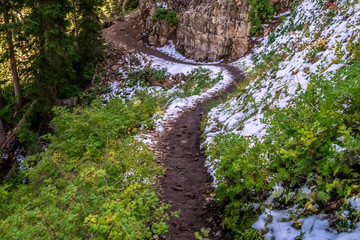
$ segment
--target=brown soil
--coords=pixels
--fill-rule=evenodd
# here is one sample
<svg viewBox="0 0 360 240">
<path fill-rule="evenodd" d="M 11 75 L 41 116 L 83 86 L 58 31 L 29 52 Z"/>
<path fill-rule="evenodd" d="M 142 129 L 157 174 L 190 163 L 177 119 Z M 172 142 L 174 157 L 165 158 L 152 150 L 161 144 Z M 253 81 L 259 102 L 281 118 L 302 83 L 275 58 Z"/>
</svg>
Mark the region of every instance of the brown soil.
<svg viewBox="0 0 360 240">
<path fill-rule="evenodd" d="M 165 131 L 154 133 L 157 143 L 154 149 L 157 159 L 166 169 L 166 173 L 160 180 L 160 186 L 159 186 L 163 201 L 171 204 L 171 211 L 176 211 L 180 210 L 180 217 L 171 217 L 169 224 L 170 228 L 169 232 L 163 236 L 153 236 L 156 238 L 170 240 L 190 240 L 195 239 L 194 232 L 204 228 L 210 233 L 208 239 L 231 239 L 221 232 L 221 213 L 210 197 L 213 194 L 212 179 L 205 166 L 205 157 L 200 145 L 202 132 L 200 127 L 206 104 L 206 102 L 199 102 L 195 108 L 189 109 L 181 115 L 181 117 L 165 126 Z M 176 63 L 184 63 L 184 62 L 172 58 L 162 53 L 148 47 L 143 43 L 139 39 L 141 31 L 141 26 L 137 26 L 134 19 L 129 18 L 124 21 L 114 21 L 112 26 L 103 30 L 104 36 L 111 49 L 115 52 L 121 51 L 130 53 L 136 51 L 155 56 Z M 243 77 L 242 72 L 236 67 L 224 64 L 219 64 L 215 66 L 219 66 L 230 72 L 234 80 L 234 84 L 223 91 L 231 91 L 239 80 Z M 198 64 L 185 63 L 192 65 L 202 65 Z M 214 100 L 219 96 L 213 96 Z"/>
<path fill-rule="evenodd" d="M 213 194 L 212 179 L 205 166 L 205 157 L 203 152 L 200 148 L 201 134 L 200 124 L 203 116 L 205 103 L 199 103 L 195 109 L 191 109 L 184 113 L 177 121 L 173 122 L 167 126 L 168 131 L 162 133 L 157 148 L 158 150 L 162 149 L 161 157 L 161 161 L 166 169 L 166 174 L 160 179 L 161 191 L 163 200 L 171 204 L 171 211 L 175 211 L 180 210 L 180 217 L 171 217 L 170 222 L 170 230 L 162 239 L 175 240 L 197 239 L 194 236 L 194 232 L 204 228 L 210 233 L 210 239 L 227 239 L 222 236 L 219 216 L 216 211 L 216 207 L 212 201 L 205 201 Z"/>
</svg>

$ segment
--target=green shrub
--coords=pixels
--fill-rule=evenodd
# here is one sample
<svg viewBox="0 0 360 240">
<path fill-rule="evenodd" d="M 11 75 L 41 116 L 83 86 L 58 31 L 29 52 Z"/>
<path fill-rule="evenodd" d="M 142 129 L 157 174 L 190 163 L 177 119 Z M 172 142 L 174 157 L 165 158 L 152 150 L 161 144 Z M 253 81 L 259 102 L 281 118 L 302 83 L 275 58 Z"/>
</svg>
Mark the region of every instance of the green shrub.
<svg viewBox="0 0 360 240">
<path fill-rule="evenodd" d="M 216 197 L 225 207 L 225 225 L 236 233 L 244 232 L 252 226 L 244 226 L 243 217 L 249 215 L 252 210 L 251 203 L 256 202 L 261 203 L 269 196 L 265 193 L 278 182 L 282 182 L 285 193 L 293 192 L 306 183 L 312 190 L 311 201 L 317 202 L 321 206 L 326 206 L 329 202 L 338 201 L 360 192 L 358 185 L 360 160 L 360 94 L 359 90 L 360 82 L 360 61 L 351 66 L 341 69 L 331 80 L 322 75 L 312 75 L 311 80 L 307 90 L 294 99 L 291 105 L 282 109 L 273 109 L 266 112 L 264 122 L 268 125 L 267 134 L 261 142 L 256 139 L 249 139 L 233 134 L 229 134 L 216 137 L 214 143 L 209 146 L 207 154 L 214 165 L 216 171 L 215 176 L 219 181 L 216 190 Z M 287 197 L 281 199 L 283 206 L 289 203 L 305 204 L 307 200 L 299 194 L 291 200 Z M 337 222 L 340 230 L 349 227 L 343 222 Z M 358 219 L 358 214 L 352 217 Z"/>
<path fill-rule="evenodd" d="M 356 41 L 353 40 L 354 38 L 358 36 L 358 34 L 354 34 L 348 41 L 347 48 L 347 50 L 352 52 L 353 56 L 353 61 L 359 61 L 360 59 L 360 40 Z"/>
<path fill-rule="evenodd" d="M 186 78 L 185 82 L 181 87 L 181 88 L 184 92 L 183 96 L 181 97 L 186 97 L 199 94 L 204 89 L 210 87 L 214 84 L 218 82 L 222 79 L 222 77 L 221 73 L 216 77 L 212 78 L 211 75 L 211 70 L 210 70 L 206 68 L 201 68 L 201 67 L 193 70 Z"/>
<path fill-rule="evenodd" d="M 260 25 L 264 22 L 269 22 L 273 16 L 274 14 L 274 7 L 271 5 L 269 0 L 252 0 L 248 1 L 249 6 L 251 7 L 248 13 L 248 19 L 251 23 L 250 35 L 254 36 L 258 35 L 262 29 L 262 25 Z"/>
<path fill-rule="evenodd" d="M 35 144 L 38 139 L 39 136 L 31 129 L 31 124 L 28 122 L 27 122 L 16 132 L 17 140 L 26 148 L 24 149 L 29 149 Z"/>
<path fill-rule="evenodd" d="M 154 123 L 153 117 L 173 95 L 167 96 L 165 91 L 153 94 L 147 92 L 147 87 L 163 83 L 170 77 L 166 69 L 147 68 L 130 72 L 123 83 L 123 87 L 140 86 L 144 88 L 136 93 L 133 100 L 112 99 L 104 106 L 101 100 L 95 99 L 90 106 L 70 109 L 63 107 L 54 109 L 55 117 L 51 123 L 54 133 L 43 137 L 50 144 L 45 152 L 29 157 L 26 162 L 30 169 L 20 171 L 15 182 L 9 179 L 0 188 L 0 239 L 9 239 L 148 239 L 155 234 L 162 234 L 168 230 L 166 209 L 170 206 L 161 202 L 158 197 L 154 179 L 163 173 L 163 169 L 153 162 L 153 153 L 145 145 L 134 138 L 143 129 L 150 129 Z M 180 86 L 180 97 L 201 93 L 201 89 L 208 87 L 221 79 L 221 74 L 211 79 L 211 70 L 199 68 L 194 70 Z M 18 133 L 19 139 L 26 144 L 33 136 L 26 125 Z M 92 99 L 99 88 L 87 96 L 83 96 L 85 100 Z"/>
<path fill-rule="evenodd" d="M 333 18 L 336 16 L 336 12 L 333 10 L 331 9 L 327 12 L 326 17 L 326 23 L 329 24 L 331 23 Z"/>
<path fill-rule="evenodd" d="M 168 12 L 166 8 L 162 7 L 158 7 L 156 10 L 154 15 L 153 16 L 153 20 L 154 22 L 166 19 L 167 12 Z"/>
<path fill-rule="evenodd" d="M 359 191 L 351 186 L 359 175 L 355 167 L 360 164 L 360 160 L 357 156 L 359 151 L 360 139 L 357 122 L 360 117 L 360 95 L 357 90 L 359 85 L 357 72 L 360 68 L 359 62 L 348 69 L 341 71 L 333 80 L 327 80 L 321 75 L 313 76 L 312 81 L 307 90 L 294 100 L 294 105 L 277 111 L 268 118 L 271 126 L 268 130 L 269 135 L 265 141 L 268 146 L 269 160 L 272 164 L 270 166 L 280 180 L 286 181 L 291 186 L 300 186 L 308 178 L 311 183 L 317 185 L 318 197 L 327 200 L 324 194 L 320 193 L 322 191 L 329 195 L 331 199 L 347 197 L 350 193 Z M 343 81 L 343 75 L 347 76 L 347 81 Z"/>
<path fill-rule="evenodd" d="M 164 222 L 168 217 L 164 211 L 169 207 L 160 202 L 155 188 L 151 185 L 155 176 L 161 174 L 162 170 L 153 161 L 153 155 L 146 145 L 139 142 L 132 136 L 137 133 L 139 128 L 145 125 L 158 109 L 157 99 L 148 97 L 128 102 L 124 105 L 121 99 L 110 101 L 104 108 L 101 101 L 95 101 L 90 107 L 73 109 L 72 113 L 64 108 L 55 108 L 56 117 L 52 120 L 52 125 L 55 131 L 53 135 L 47 135 L 47 140 L 51 142 L 45 152 L 31 157 L 27 160 L 27 164 L 32 168 L 24 172 L 26 179 L 23 184 L 15 185 L 6 184 L 0 187 L 1 198 L 0 217 L 0 239 L 112 239 L 148 239 L 154 234 L 161 234 L 166 231 L 168 227 Z"/>
<path fill-rule="evenodd" d="M 175 11 L 173 10 L 169 10 L 163 7 L 158 7 L 156 10 L 154 15 L 152 19 L 154 22 L 162 20 L 166 20 L 169 25 L 171 26 L 176 25 L 179 21 L 178 17 Z"/>
<path fill-rule="evenodd" d="M 169 73 L 168 73 L 166 68 L 159 69 L 151 68 L 145 68 L 143 69 L 131 71 L 129 72 L 125 83 L 124 83 L 127 87 L 131 87 L 136 86 L 138 85 L 143 87 L 155 85 L 160 85 L 164 83 L 164 81 L 170 77 Z"/>
<path fill-rule="evenodd" d="M 257 194 L 261 195 L 262 192 L 274 186 L 274 182 L 270 182 L 265 178 L 269 175 L 267 159 L 260 155 L 265 152 L 261 143 L 257 142 L 253 148 L 249 148 L 250 141 L 235 134 L 228 134 L 221 136 L 217 136 L 215 140 L 214 144 L 210 145 L 207 153 L 210 157 L 210 161 L 215 167 L 216 171 L 215 176 L 219 181 L 216 190 L 216 196 L 225 206 L 225 217 L 224 221 L 228 228 L 234 231 L 238 230 L 238 222 L 241 220 L 242 212 L 245 212 L 247 208 L 246 204 L 259 201 Z"/>
<path fill-rule="evenodd" d="M 169 10 L 166 16 L 166 20 L 170 26 L 176 25 L 179 21 L 179 20 L 175 11 L 174 10 L 170 10 L 170 12 Z"/>
</svg>

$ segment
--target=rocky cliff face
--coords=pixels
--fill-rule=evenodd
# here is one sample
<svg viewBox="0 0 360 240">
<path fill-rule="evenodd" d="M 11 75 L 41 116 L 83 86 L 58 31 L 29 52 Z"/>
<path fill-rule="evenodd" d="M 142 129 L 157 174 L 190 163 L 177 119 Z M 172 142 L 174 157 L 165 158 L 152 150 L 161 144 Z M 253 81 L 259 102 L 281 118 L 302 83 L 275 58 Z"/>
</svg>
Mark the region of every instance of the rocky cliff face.
<svg viewBox="0 0 360 240">
<path fill-rule="evenodd" d="M 177 26 L 176 25 L 172 26 L 165 20 L 154 21 L 153 18 L 154 15 L 158 6 L 154 0 L 141 0 L 139 1 L 140 7 L 140 18 L 143 22 L 146 32 L 147 30 L 148 36 L 148 40 L 150 45 L 164 45 L 170 37 L 175 31 Z M 167 4 L 166 7 L 168 8 Z"/>
<path fill-rule="evenodd" d="M 245 1 L 241 0 L 236 1 L 222 0 L 204 0 L 200 4 L 195 1 L 191 1 L 187 10 L 182 13 L 182 18 L 177 30 L 177 48 L 187 57 L 192 57 L 198 60 L 205 61 L 203 60 L 213 61 L 228 56 L 235 58 L 243 56 L 248 51 L 248 40 L 250 25 L 247 21 L 247 15 L 248 7 Z"/>
<path fill-rule="evenodd" d="M 240 58 L 248 51 L 249 45 L 249 33 L 251 25 L 247 20 L 249 7 L 245 0 L 170 0 L 162 3 L 155 0 L 140 0 L 141 17 L 144 21 L 145 28 L 149 34 L 149 41 L 150 45 L 163 45 L 172 35 L 176 43 L 177 50 L 189 58 L 201 61 L 215 61 L 228 56 L 232 59 Z M 157 6 L 161 5 L 166 8 L 175 10 L 179 16 L 179 21 L 177 26 L 171 26 L 164 20 L 154 22 L 152 17 L 155 13 Z M 281 0 L 272 0 L 273 4 Z"/>
<path fill-rule="evenodd" d="M 247 16 L 248 6 L 244 0 L 205 0 L 201 1 L 197 0 L 186 1 L 182 0 L 169 0 L 164 6 L 175 10 L 179 15 L 179 22 L 177 27 L 171 26 L 164 20 L 154 22 L 152 17 L 155 13 L 157 5 L 153 0 L 148 1 L 144 0 L 140 1 L 141 15 L 145 23 L 145 28 L 149 34 L 149 43 L 152 45 L 163 45 L 171 35 L 176 33 L 176 39 L 175 39 L 177 50 L 189 58 L 201 61 L 214 61 L 224 57 L 238 58 L 244 55 L 248 49 L 248 40 L 250 25 L 247 21 Z"/>
</svg>

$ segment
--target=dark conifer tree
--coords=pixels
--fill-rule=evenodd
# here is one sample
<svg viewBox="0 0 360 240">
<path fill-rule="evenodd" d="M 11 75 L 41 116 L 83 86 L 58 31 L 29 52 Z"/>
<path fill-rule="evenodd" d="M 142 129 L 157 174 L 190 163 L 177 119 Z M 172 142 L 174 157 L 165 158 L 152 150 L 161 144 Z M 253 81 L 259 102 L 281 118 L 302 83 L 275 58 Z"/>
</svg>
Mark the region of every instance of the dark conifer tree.
<svg viewBox="0 0 360 240">
<path fill-rule="evenodd" d="M 26 21 L 27 25 L 26 30 L 32 48 L 35 52 L 31 59 L 31 63 L 30 72 L 33 78 L 33 81 L 37 89 L 36 94 L 40 103 L 48 103 L 60 95 L 64 94 L 64 88 L 73 82 L 74 77 L 74 73 L 72 65 L 74 55 L 72 38 L 68 36 L 66 31 L 70 23 L 67 17 L 71 10 L 71 6 L 67 0 L 28 0 L 28 7 L 32 10 Z"/>
<path fill-rule="evenodd" d="M 89 84 L 92 77 L 95 72 L 96 65 L 100 59 L 104 56 L 104 52 L 103 39 L 101 35 L 101 25 L 98 16 L 98 12 L 100 8 L 103 4 L 103 1 L 99 0 L 77 0 L 77 10 L 79 18 L 78 25 L 79 29 L 79 33 L 77 38 L 77 42 L 79 55 L 79 60 L 77 68 L 81 75 L 81 83 L 83 86 Z"/>
</svg>

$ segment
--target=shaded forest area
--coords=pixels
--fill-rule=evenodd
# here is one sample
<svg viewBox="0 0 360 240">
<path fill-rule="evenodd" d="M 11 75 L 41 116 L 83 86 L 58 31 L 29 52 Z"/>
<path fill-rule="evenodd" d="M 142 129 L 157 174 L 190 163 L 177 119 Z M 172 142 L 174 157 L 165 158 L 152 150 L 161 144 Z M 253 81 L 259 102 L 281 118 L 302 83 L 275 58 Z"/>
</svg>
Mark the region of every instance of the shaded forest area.
<svg viewBox="0 0 360 240">
<path fill-rule="evenodd" d="M 54 105 L 73 104 L 78 101 L 78 97 L 85 88 L 91 84 L 96 84 L 98 79 L 97 73 L 101 71 L 100 63 L 105 56 L 106 51 L 101 34 L 102 22 L 122 15 L 138 6 L 138 1 L 116 0 L 107 1 L 99 0 L 1 0 L 0 15 L 0 151 L 11 151 L 19 144 L 28 151 L 35 152 L 42 148 L 38 137 L 49 130 L 47 126 L 52 117 L 51 109 Z"/>
</svg>

